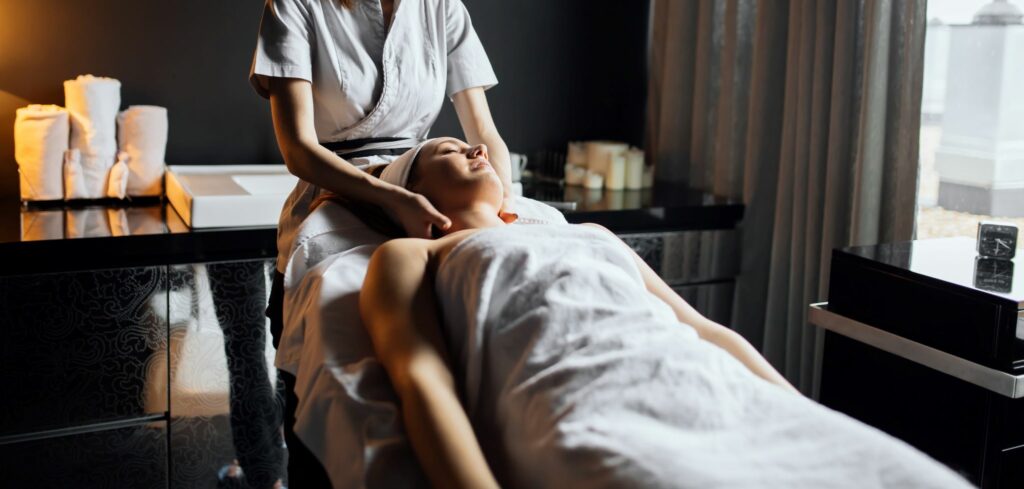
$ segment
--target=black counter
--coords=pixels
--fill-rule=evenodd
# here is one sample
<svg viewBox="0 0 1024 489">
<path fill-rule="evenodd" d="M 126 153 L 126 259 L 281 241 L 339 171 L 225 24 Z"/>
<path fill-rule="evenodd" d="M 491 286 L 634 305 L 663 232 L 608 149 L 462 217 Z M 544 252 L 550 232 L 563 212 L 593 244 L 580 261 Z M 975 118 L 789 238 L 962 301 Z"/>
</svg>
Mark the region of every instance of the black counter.
<svg viewBox="0 0 1024 489">
<path fill-rule="evenodd" d="M 109 203 L 100 205 L 38 208 L 19 206 L 6 206 L 0 210 L 4 224 L 0 229 L 0 256 L 4 257 L 0 276 L 34 273 L 62 272 L 159 265 L 267 258 L 276 256 L 276 227 L 222 228 L 193 230 L 187 226 L 168 203 L 150 202 L 139 205 Z"/>
<path fill-rule="evenodd" d="M 199 229 L 190 229 L 168 203 L 151 200 L 131 203 L 105 202 L 89 205 L 36 207 L 7 203 L 0 205 L 0 254 L 3 258 L 0 276 L 33 273 L 61 272 L 169 264 L 191 263 L 268 258 L 276 255 L 276 228 L 272 226 Z M 570 222 L 596 222 L 618 233 L 730 229 L 742 218 L 744 208 L 742 204 L 690 189 L 668 186 L 632 191 L 606 191 L 528 182 L 524 185 L 524 195 L 538 200 L 567 203 L 562 210 Z"/>
<path fill-rule="evenodd" d="M 863 265 L 880 267 L 890 273 L 902 276 L 954 292 L 974 297 L 979 300 L 1005 304 L 1009 308 L 1024 309 L 1024 266 L 1015 267 L 1016 260 L 1005 260 L 978 256 L 975 239 L 963 237 L 912 241 L 853 247 L 836 250 L 834 256 L 857 261 Z"/>
<path fill-rule="evenodd" d="M 570 223 L 592 222 L 600 224 L 617 233 L 725 229 L 734 229 L 744 214 L 744 204 L 696 190 L 676 185 L 662 184 L 650 189 L 636 190 L 594 190 L 573 186 L 527 181 L 524 185 L 524 196 L 547 202 L 557 202 L 569 204 L 572 208 L 562 209 Z"/>
</svg>

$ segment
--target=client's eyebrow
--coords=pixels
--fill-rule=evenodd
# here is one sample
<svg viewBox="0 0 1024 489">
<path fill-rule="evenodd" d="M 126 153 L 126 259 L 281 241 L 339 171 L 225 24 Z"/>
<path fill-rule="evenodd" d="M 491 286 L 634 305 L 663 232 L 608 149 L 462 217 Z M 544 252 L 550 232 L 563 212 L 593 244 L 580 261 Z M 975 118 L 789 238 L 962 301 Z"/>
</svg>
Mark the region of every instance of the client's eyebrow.
<svg viewBox="0 0 1024 489">
<path fill-rule="evenodd" d="M 447 140 L 440 142 L 435 148 L 435 154 L 439 153 L 443 150 L 445 145 L 447 144 L 455 146 L 456 150 L 457 150 L 461 149 L 458 144 L 456 144 L 454 140 Z"/>
</svg>

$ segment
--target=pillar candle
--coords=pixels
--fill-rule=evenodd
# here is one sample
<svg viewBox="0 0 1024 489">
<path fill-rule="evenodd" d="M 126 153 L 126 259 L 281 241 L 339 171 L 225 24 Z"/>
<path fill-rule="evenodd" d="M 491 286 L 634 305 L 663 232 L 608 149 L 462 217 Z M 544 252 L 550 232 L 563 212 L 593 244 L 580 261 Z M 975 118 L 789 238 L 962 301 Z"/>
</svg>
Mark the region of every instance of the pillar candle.
<svg viewBox="0 0 1024 489">
<path fill-rule="evenodd" d="M 605 188 L 612 190 L 622 190 L 625 184 L 626 164 L 625 155 L 617 154 L 610 157 L 610 161 L 605 176 Z"/>
<path fill-rule="evenodd" d="M 633 148 L 626 153 L 625 185 L 625 189 L 639 189 L 643 188 L 644 161 L 644 152 L 638 148 Z"/>
<path fill-rule="evenodd" d="M 623 153 L 628 149 L 628 144 L 610 141 L 590 141 L 585 143 L 586 163 L 587 169 L 601 174 L 607 179 L 607 169 L 612 156 Z"/>
<path fill-rule="evenodd" d="M 588 189 L 600 190 L 604 184 L 604 178 L 600 173 L 588 170 L 586 173 L 584 184 L 584 187 Z"/>
</svg>

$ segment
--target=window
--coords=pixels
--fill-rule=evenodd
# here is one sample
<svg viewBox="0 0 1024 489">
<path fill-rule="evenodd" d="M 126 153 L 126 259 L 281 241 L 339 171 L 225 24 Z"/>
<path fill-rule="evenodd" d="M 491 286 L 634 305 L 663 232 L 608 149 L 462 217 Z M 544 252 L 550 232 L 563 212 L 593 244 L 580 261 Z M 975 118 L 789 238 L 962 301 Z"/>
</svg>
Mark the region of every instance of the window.
<svg viewBox="0 0 1024 489">
<path fill-rule="evenodd" d="M 1024 23 L 1024 0 L 929 0 L 925 50 L 920 143 L 920 168 L 917 235 L 919 239 L 954 236 L 975 236 L 979 220 L 995 220 L 1013 223 L 1024 230 Z"/>
</svg>

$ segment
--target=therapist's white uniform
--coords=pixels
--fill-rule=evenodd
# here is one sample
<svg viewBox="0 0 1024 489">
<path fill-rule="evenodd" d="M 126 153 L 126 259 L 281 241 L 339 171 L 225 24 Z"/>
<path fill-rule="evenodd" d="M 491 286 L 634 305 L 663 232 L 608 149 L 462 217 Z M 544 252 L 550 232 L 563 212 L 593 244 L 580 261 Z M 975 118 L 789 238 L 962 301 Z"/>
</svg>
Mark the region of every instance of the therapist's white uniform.
<svg viewBox="0 0 1024 489">
<path fill-rule="evenodd" d="M 401 137 L 425 139 L 442 106 L 444 99 L 468 88 L 494 86 L 498 81 L 461 0 L 396 0 L 390 30 L 386 24 L 379 0 L 355 0 L 352 9 L 344 8 L 339 0 L 267 0 L 250 74 L 250 81 L 261 96 L 268 97 L 266 77 L 298 78 L 312 82 L 315 129 L 319 140 L 324 143 L 378 137 Z M 283 273 L 299 226 L 309 213 L 309 206 L 317 191 L 315 183 L 300 181 L 284 205 L 279 223 L 277 270 Z M 364 167 L 392 160 L 396 156 L 373 156 L 349 160 L 357 166 Z"/>
<path fill-rule="evenodd" d="M 318 190 L 313 182 L 300 181 L 284 205 L 279 225 L 277 266 L 283 286 L 283 325 L 274 365 L 293 375 L 296 398 L 294 433 L 323 464 L 334 488 L 413 487 L 426 485 L 403 433 L 393 393 L 360 320 L 356 296 L 364 278 L 369 256 L 386 238 L 370 229 L 344 207 L 328 203 L 310 213 L 309 207 Z M 337 0 L 267 0 L 249 79 L 262 96 L 267 97 L 267 77 L 297 78 L 312 81 L 315 129 L 320 142 L 330 149 L 336 142 L 385 137 L 409 138 L 402 141 L 374 144 L 374 150 L 411 147 L 420 139 L 425 139 L 446 97 L 471 87 L 491 87 L 498 82 L 461 0 L 396 0 L 391 29 L 386 27 L 379 0 L 356 0 L 349 10 Z M 389 162 L 397 156 L 345 157 L 358 168 Z"/>
</svg>

